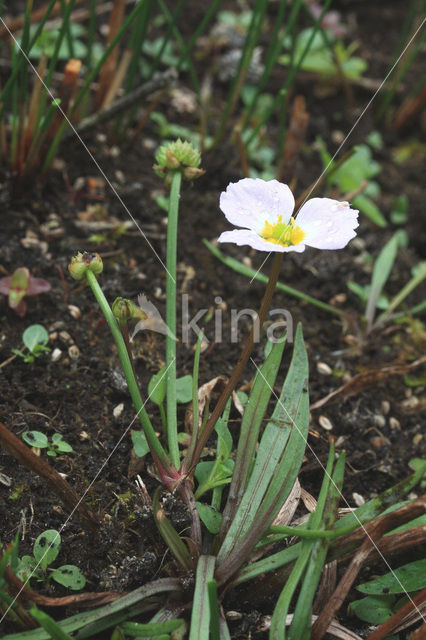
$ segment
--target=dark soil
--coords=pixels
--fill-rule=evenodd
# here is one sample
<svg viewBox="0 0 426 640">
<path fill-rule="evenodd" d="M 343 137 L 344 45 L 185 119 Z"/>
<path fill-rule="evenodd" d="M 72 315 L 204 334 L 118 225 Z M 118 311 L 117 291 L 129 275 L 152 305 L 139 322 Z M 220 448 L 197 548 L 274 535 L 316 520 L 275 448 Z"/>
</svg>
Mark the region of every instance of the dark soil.
<svg viewBox="0 0 426 640">
<path fill-rule="evenodd" d="M 10 543 L 20 528 L 20 554 L 29 553 L 36 537 L 46 529 L 63 528 L 59 562 L 79 565 L 87 579 L 87 591 L 130 590 L 158 577 L 173 574 L 174 569 L 147 507 L 142 507 L 134 482 L 139 472 L 151 495 L 159 483 L 149 474 L 150 459 L 134 461 L 128 428 L 134 415 L 112 338 L 89 289 L 83 289 L 68 276 L 67 263 L 78 250 L 99 251 L 105 263 L 100 282 L 109 301 L 120 295 L 135 300 L 143 291 L 165 317 L 165 273 L 153 250 L 165 261 L 166 219 L 154 199 L 163 186 L 152 171 L 155 131 L 147 129 L 131 142 L 106 141 L 102 131 L 91 132 L 84 141 L 112 184 L 101 179 L 95 194 L 90 195 L 87 178 L 100 176 L 88 153 L 74 140 L 60 154 L 61 164 L 43 185 L 29 185 L 17 194 L 6 176 L 1 184 L 0 277 L 23 265 L 52 284 L 51 292 L 29 299 L 26 317 L 18 318 L 2 298 L 0 348 L 1 421 L 19 438 L 26 429 L 61 434 L 75 452 L 48 460 L 103 519 L 99 535 L 94 538 L 72 517 L 44 482 L 1 450 L 0 471 L 11 484 L 0 484 L 0 541 Z M 343 252 L 313 251 L 286 255 L 281 281 L 346 310 L 346 322 L 277 291 L 272 306 L 290 310 L 294 324 L 302 323 L 310 364 L 310 396 L 313 404 L 359 372 L 414 361 L 424 353 L 426 333 L 418 318 L 386 325 L 365 338 L 360 301 L 346 288 L 348 279 L 365 285 L 370 279 L 372 261 L 396 228 L 380 230 L 362 216 L 358 236 Z M 313 412 L 309 444 L 300 477 L 302 487 L 317 497 L 331 436 L 348 456 L 342 506 L 355 506 L 358 494 L 366 501 L 410 474 L 409 460 L 424 455 L 425 392 L 419 368 L 408 378 L 401 375 Z M 237 149 L 228 140 L 218 156 L 206 154 L 203 160 L 206 175 L 182 191 L 179 234 L 179 290 L 188 293 L 191 314 L 201 309 L 216 309 L 218 295 L 223 300 L 223 343 L 215 343 L 213 321 L 204 326 L 211 344 L 201 358 L 200 383 L 231 372 L 250 326 L 241 324 L 240 344 L 230 343 L 230 309 L 258 308 L 265 285 L 250 282 L 218 262 L 202 243 L 203 237 L 212 240 L 228 226 L 218 206 L 219 192 L 242 176 Z M 393 199 L 403 193 L 409 198 L 408 247 L 401 250 L 385 291 L 392 297 L 410 279 L 410 269 L 425 257 L 423 172 L 416 157 L 395 166 L 392 151 L 417 135 L 417 123 L 398 137 L 391 129 L 382 130 L 386 145 L 374 157 L 380 162 L 381 210 L 388 217 Z M 317 135 L 332 141 L 337 130 L 347 132 L 371 96 L 371 92 L 353 86 L 355 105 L 349 108 L 341 88 L 329 98 L 318 98 L 313 83 L 302 78 L 298 90 L 305 95 L 310 116 L 307 140 L 298 163 L 296 193 L 300 193 L 320 174 L 321 166 L 312 145 Z M 343 3 L 346 21 L 352 25 L 351 38 L 360 40 L 360 55 L 369 61 L 368 77 L 382 79 L 391 61 L 404 8 L 396 1 L 383 7 L 380 33 L 372 32 L 376 7 L 367 3 Z M 95 244 L 88 239 L 92 232 L 79 225 L 79 213 L 96 203 L 105 208 L 107 219 L 129 220 L 116 194 L 120 196 L 151 244 L 132 226 L 118 237 Z M 230 624 L 234 638 L 263 638 L 263 617 L 272 612 L 272 603 L 241 602 L 231 594 L 225 608 L 239 613 Z M 134 344 L 136 368 L 142 391 L 164 362 L 164 339 L 160 334 L 139 333 Z M 7 363 L 12 348 L 20 348 L 23 329 L 36 322 L 46 326 L 51 336 L 51 352 L 26 365 L 19 357 Z M 169 495 L 165 509 L 179 533 L 187 528 L 190 520 L 183 505 Z M 224 253 L 260 266 L 264 257 L 245 247 L 224 245 Z M 178 346 L 178 373 L 182 375 L 192 372 L 193 344 Z M 369 109 L 347 144 L 361 143 L 374 127 Z M 171 122 L 196 123 L 196 114 L 182 116 L 166 103 L 160 106 Z M 51 596 L 69 593 L 53 583 L 49 587 L 33 582 L 31 588 Z M 419 288 L 407 300 L 411 308 L 425 297 Z M 283 381 L 292 351 L 288 344 L 279 382 Z M 155 406 L 148 402 L 147 408 L 154 425 L 160 425 Z M 248 367 L 240 384 L 248 385 L 255 372 Z M 233 435 L 238 434 L 238 413 L 232 414 Z M 255 360 L 261 362 L 264 340 L 255 350 Z M 324 417 L 331 421 L 332 431 L 323 429 Z M 114 408 L 123 403 L 122 412 L 114 418 Z M 53 355 L 58 348 L 62 352 L 56 361 Z M 76 612 L 67 609 L 60 617 Z M 184 407 L 179 416 L 183 425 Z"/>
</svg>

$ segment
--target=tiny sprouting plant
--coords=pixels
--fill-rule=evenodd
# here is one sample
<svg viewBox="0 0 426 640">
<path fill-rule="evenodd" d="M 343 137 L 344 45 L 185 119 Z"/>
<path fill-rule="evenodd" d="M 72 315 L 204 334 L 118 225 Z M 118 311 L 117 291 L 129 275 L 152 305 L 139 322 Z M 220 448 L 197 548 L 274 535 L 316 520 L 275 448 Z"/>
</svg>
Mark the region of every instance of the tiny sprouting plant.
<svg viewBox="0 0 426 640">
<path fill-rule="evenodd" d="M 15 311 L 20 317 L 24 317 L 27 309 L 26 302 L 24 298 L 28 296 L 35 296 L 41 293 L 47 292 L 51 289 L 51 285 L 45 279 L 34 277 L 26 267 L 19 267 L 12 275 L 0 279 L 0 293 L 8 296 L 8 301 L 9 307 Z"/>
<path fill-rule="evenodd" d="M 351 193 L 362 189 L 362 193 L 357 193 L 352 199 L 353 204 L 366 216 L 379 227 L 387 227 L 387 221 L 374 201 L 380 192 L 380 185 L 372 179 L 381 172 L 380 164 L 374 160 L 371 148 L 380 148 L 382 144 L 380 137 L 371 133 L 368 144 L 362 144 L 354 148 L 353 152 L 344 162 L 337 166 L 321 139 L 316 140 L 324 167 L 328 172 L 327 180 L 330 186 L 335 186 L 343 193 Z"/>
<path fill-rule="evenodd" d="M 49 583 L 52 579 L 63 586 L 72 590 L 80 590 L 86 585 L 86 579 L 76 565 L 64 565 L 54 569 L 49 567 L 56 559 L 60 551 L 61 539 L 59 532 L 53 529 L 49 529 L 40 534 L 35 541 L 33 548 L 33 556 L 25 555 L 18 559 L 18 563 L 16 571 L 16 575 L 24 582 L 28 579 L 33 578 L 40 582 Z"/>
<path fill-rule="evenodd" d="M 58 433 L 54 433 L 50 439 L 42 432 L 35 430 L 23 432 L 22 437 L 25 442 L 32 447 L 40 449 L 47 449 L 47 456 L 54 457 L 63 453 L 69 453 L 73 451 L 72 446 L 64 440 L 62 434 Z"/>
<path fill-rule="evenodd" d="M 50 348 L 46 346 L 49 340 L 49 336 L 47 330 L 41 325 L 36 324 L 28 326 L 22 335 L 22 339 L 26 352 L 16 348 L 12 349 L 12 353 L 22 358 L 25 363 L 32 363 L 45 352 L 49 352 Z"/>
</svg>

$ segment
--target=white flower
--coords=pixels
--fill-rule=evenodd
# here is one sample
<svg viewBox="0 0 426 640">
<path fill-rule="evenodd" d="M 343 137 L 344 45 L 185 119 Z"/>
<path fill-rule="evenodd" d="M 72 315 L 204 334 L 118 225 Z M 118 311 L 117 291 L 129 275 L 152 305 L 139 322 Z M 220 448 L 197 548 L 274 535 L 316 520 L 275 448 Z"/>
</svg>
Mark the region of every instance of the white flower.
<svg viewBox="0 0 426 640">
<path fill-rule="evenodd" d="M 326 198 L 314 198 L 307 201 L 298 212 L 296 219 L 292 217 L 295 204 L 293 195 L 288 186 L 275 180 L 265 181 L 261 179 L 244 178 L 238 182 L 229 184 L 225 192 L 220 193 L 220 207 L 229 222 L 243 229 L 223 232 L 219 237 L 218 242 L 230 242 L 240 245 L 248 245 L 257 250 L 285 252 L 304 252 L 306 245 L 320 249 L 342 249 L 356 234 L 355 230 L 358 226 L 358 211 L 351 209 L 349 203 Z"/>
</svg>

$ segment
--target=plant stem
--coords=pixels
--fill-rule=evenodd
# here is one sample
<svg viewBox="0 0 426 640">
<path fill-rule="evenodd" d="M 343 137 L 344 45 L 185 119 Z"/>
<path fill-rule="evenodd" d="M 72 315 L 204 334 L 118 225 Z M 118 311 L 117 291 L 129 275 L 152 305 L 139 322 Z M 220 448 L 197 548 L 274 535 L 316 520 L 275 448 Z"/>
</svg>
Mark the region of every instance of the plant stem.
<svg viewBox="0 0 426 640">
<path fill-rule="evenodd" d="M 156 435 L 141 398 L 125 343 L 117 322 L 97 280 L 95 275 L 89 270 L 86 273 L 87 280 L 106 319 L 117 347 L 118 353 L 126 379 L 131 397 L 139 418 L 150 448 L 152 454 L 157 466 L 160 463 L 159 471 L 166 486 L 168 480 L 178 479 L 178 475 Z M 162 468 L 168 477 L 163 477 Z"/>
<path fill-rule="evenodd" d="M 167 426 L 169 452 L 172 463 L 177 468 L 179 464 L 179 452 L 177 434 L 176 372 L 176 273 L 177 251 L 178 210 L 182 175 L 180 171 L 175 171 L 172 178 L 169 203 L 167 237 L 166 274 L 166 322 L 168 330 L 166 336 L 166 368 Z"/>
<path fill-rule="evenodd" d="M 234 389 L 251 354 L 254 344 L 254 338 L 256 326 L 254 324 L 240 357 L 229 380 L 207 422 L 206 426 L 201 434 L 191 458 L 185 457 L 182 466 L 182 472 L 188 472 L 194 469 L 204 447 L 213 430 L 218 419 L 222 413 L 231 394 Z M 269 309 L 279 274 L 283 259 L 284 253 L 276 252 L 265 292 L 261 304 L 258 315 L 259 328 L 262 327 Z"/>
</svg>

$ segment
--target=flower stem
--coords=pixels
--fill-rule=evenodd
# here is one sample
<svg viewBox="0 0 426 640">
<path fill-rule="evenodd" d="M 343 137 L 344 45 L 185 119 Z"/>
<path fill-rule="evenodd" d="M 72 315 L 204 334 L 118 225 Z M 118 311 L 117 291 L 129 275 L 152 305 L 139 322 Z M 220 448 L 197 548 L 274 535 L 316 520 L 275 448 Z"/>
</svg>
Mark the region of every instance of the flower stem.
<svg viewBox="0 0 426 640">
<path fill-rule="evenodd" d="M 181 171 L 174 171 L 171 184 L 169 204 L 167 237 L 166 274 L 166 322 L 168 330 L 166 336 L 166 365 L 167 429 L 169 453 L 171 460 L 176 468 L 180 464 L 177 431 L 176 373 L 176 279 L 177 245 L 178 214 L 180 191 L 182 176 Z"/>
<path fill-rule="evenodd" d="M 225 407 L 227 402 L 233 391 L 252 352 L 254 344 L 255 325 L 254 324 L 240 357 L 229 380 L 217 402 L 190 458 L 186 456 L 182 464 L 181 472 L 189 472 L 193 470 L 198 461 L 204 447 Z M 259 327 L 262 327 L 269 309 L 278 278 L 283 259 L 284 253 L 276 252 L 268 281 L 258 314 Z"/>
<path fill-rule="evenodd" d="M 174 476 L 178 477 L 177 471 L 173 467 L 166 453 L 156 435 L 153 427 L 146 411 L 140 394 L 127 350 L 126 345 L 117 322 L 98 282 L 94 273 L 89 270 L 86 273 L 87 280 L 100 307 L 106 319 L 116 344 L 119 356 L 127 382 L 130 394 L 149 445 L 151 453 L 157 465 L 157 460 L 163 470 L 171 480 Z"/>
</svg>

